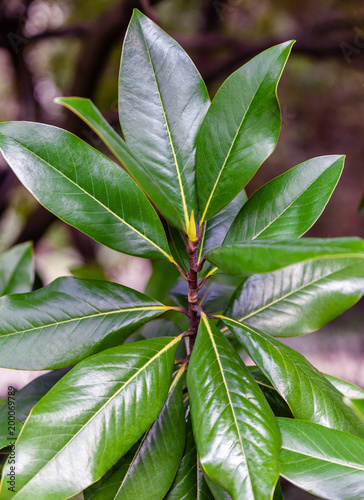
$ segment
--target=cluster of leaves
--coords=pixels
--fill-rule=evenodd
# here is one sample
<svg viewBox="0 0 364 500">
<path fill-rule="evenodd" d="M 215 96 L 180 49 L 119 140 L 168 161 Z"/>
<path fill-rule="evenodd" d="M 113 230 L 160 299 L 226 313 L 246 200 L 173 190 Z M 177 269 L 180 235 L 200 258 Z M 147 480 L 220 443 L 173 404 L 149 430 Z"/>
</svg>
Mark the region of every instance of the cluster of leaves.
<svg viewBox="0 0 364 500">
<path fill-rule="evenodd" d="M 266 500 L 283 498 L 278 481 L 280 475 L 304 489 L 328 499 L 359 499 L 364 497 L 364 438 L 363 409 L 364 391 L 348 383 L 320 373 L 306 359 L 277 339 L 313 332 L 356 303 L 364 292 L 364 243 L 358 238 L 320 239 L 300 238 L 319 217 L 338 181 L 343 167 L 342 156 L 325 156 L 306 161 L 267 183 L 248 200 L 243 189 L 277 144 L 281 121 L 276 88 L 293 43 L 282 43 L 255 57 L 226 80 L 211 103 L 200 75 L 182 48 L 140 12 L 135 11 L 124 43 L 119 82 L 119 113 L 125 141 L 112 129 L 89 99 L 65 98 L 57 100 L 80 116 L 103 140 L 124 169 L 73 135 L 55 127 L 32 123 L 0 123 L 0 150 L 20 180 L 46 208 L 99 242 L 118 251 L 155 260 L 148 291 L 154 298 L 117 284 L 104 281 L 61 278 L 40 290 L 31 291 L 33 272 L 30 244 L 17 247 L 2 255 L 0 265 L 0 367 L 50 371 L 17 393 L 16 408 L 15 487 L 9 483 L 10 463 L 4 465 L 0 498 L 33 499 L 200 499 Z M 0 405 L 0 446 L 8 452 L 7 405 Z M 248 353 L 257 366 L 243 364 L 244 353 Z M 221 283 L 219 274 L 239 276 Z M 156 210 L 166 221 L 167 234 Z"/>
</svg>

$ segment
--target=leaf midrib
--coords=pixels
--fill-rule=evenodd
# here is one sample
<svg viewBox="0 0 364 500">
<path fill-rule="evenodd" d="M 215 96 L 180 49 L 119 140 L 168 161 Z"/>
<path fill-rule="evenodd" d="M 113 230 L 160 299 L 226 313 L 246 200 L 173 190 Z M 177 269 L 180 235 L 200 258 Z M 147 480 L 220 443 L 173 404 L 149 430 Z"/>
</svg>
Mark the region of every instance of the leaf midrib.
<svg viewBox="0 0 364 500">
<path fill-rule="evenodd" d="M 238 321 L 241 322 L 251 317 L 259 314 L 265 310 L 278 303 L 284 300 L 294 294 L 299 292 L 305 288 L 317 283 L 322 280 L 341 272 L 345 269 L 336 270 L 320 277 L 305 284 L 278 298 L 278 299 L 272 301 L 260 308 L 239 319 Z M 351 264 L 345 267 L 350 267 L 355 264 Z"/>
<path fill-rule="evenodd" d="M 117 390 L 87 421 L 62 447 L 40 470 L 36 472 L 31 479 L 26 482 L 18 492 L 19 493 L 31 483 L 31 481 L 43 471 L 69 444 L 93 421 L 105 408 L 114 399 L 138 376 L 151 364 L 157 359 L 165 352 L 169 350 L 175 343 L 179 342 L 182 336 L 180 335 L 174 339 L 150 359 L 129 378 L 122 386 L 122 387 Z M 18 441 L 25 427 L 28 420 L 33 412 L 34 407 L 30 413 L 20 432 L 18 437 Z"/>
<path fill-rule="evenodd" d="M 102 312 L 95 314 L 79 316 L 74 318 L 69 319 L 41 325 L 31 328 L 10 333 L 4 334 L 0 334 L 0 342 L 4 337 L 8 337 L 14 335 L 20 335 L 26 333 L 40 330 L 44 328 L 49 328 L 63 324 L 90 319 L 91 318 L 108 316 L 109 315 L 124 313 L 138 311 L 164 310 L 168 310 L 173 307 L 166 306 L 160 305 L 162 306 L 153 306 L 129 308 L 121 309 L 117 309 L 110 311 Z"/>
<path fill-rule="evenodd" d="M 200 226 L 204 220 L 209 207 L 213 196 L 220 178 L 225 167 L 228 159 L 236 141 L 242 127 L 247 114 L 250 109 L 251 105 L 263 83 L 266 77 L 274 63 L 275 63 L 282 53 L 282 51 L 274 60 L 271 64 L 261 80 L 257 89 L 254 93 L 246 109 L 238 127 L 232 142 L 229 148 L 227 155 L 226 155 L 222 166 L 220 170 L 209 197 L 200 221 Z M 282 69 L 281 74 L 283 70 L 283 67 Z"/>
<path fill-rule="evenodd" d="M 336 164 L 338 160 L 337 159 L 334 163 L 330 164 L 328 168 L 327 168 L 322 172 L 303 190 L 286 206 L 283 210 L 251 239 L 252 241 L 258 238 L 265 231 L 271 226 L 282 216 L 286 213 L 286 211 L 290 209 L 293 204 L 301 198 L 310 187 L 314 184 L 326 173 Z M 337 185 L 339 178 L 338 178 L 335 184 L 335 186 Z M 329 198 L 325 205 L 326 206 L 329 200 Z M 324 210 L 324 206 L 321 212 Z"/>
<path fill-rule="evenodd" d="M 171 132 L 161 93 L 157 77 L 152 59 L 147 41 L 144 32 L 143 28 L 139 20 L 138 21 L 150 63 L 154 78 L 158 95 L 160 102 L 164 120 L 165 124 L 174 161 L 178 179 L 180 189 L 184 215 L 185 219 L 185 228 L 188 232 L 189 224 L 189 218 L 186 200 L 184 189 L 181 176 L 181 173 L 174 145 L 172 138 Z"/>
<path fill-rule="evenodd" d="M 0 134 L 9 139 L 13 141 L 32 155 L 63 177 L 77 188 L 84 193 L 107 211 L 114 217 L 119 220 L 128 227 L 153 246 L 164 255 L 172 262 L 174 262 L 173 257 L 166 252 L 154 242 L 144 235 L 139 231 L 128 223 L 122 218 L 99 200 L 92 195 L 81 186 L 68 177 L 60 170 L 53 166 L 48 162 L 32 151 L 17 140 L 0 132 Z"/>
<path fill-rule="evenodd" d="M 206 327 L 212 345 L 215 353 L 216 359 L 218 363 L 221 375 L 225 388 L 231 412 L 233 417 L 239 440 L 241 449 L 245 458 L 245 462 L 250 482 L 250 486 L 253 493 L 254 494 L 251 475 L 250 473 L 248 461 L 247 457 L 243 443 L 238 423 L 236 417 L 234 407 L 231 399 L 229 390 L 224 373 L 223 367 L 222 367 L 219 355 L 210 326 L 206 316 L 203 312 L 202 319 Z"/>
</svg>

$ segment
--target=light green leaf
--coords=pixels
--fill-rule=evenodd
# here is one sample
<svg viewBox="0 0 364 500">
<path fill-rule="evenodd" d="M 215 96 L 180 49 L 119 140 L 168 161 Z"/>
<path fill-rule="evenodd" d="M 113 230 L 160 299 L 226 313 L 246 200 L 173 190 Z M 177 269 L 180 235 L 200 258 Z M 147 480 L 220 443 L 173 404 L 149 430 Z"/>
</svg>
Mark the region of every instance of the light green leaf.
<svg viewBox="0 0 364 500">
<path fill-rule="evenodd" d="M 351 383 L 336 377 L 327 374 L 323 374 L 328 381 L 339 391 L 347 398 L 352 399 L 364 399 L 364 390 L 361 388 Z"/>
<path fill-rule="evenodd" d="M 162 499 L 172 483 L 181 460 L 185 444 L 186 435 L 182 388 L 179 380 L 184 370 L 180 370 L 173 383 L 168 397 L 158 417 L 145 434 L 136 450 L 131 453 L 126 462 L 116 469 L 106 481 L 102 481 L 101 487 L 97 489 L 97 483 L 91 487 L 96 492 L 90 497 L 94 500 L 118 500 L 129 498 L 136 500 L 143 500 L 147 498 Z"/>
<path fill-rule="evenodd" d="M 291 49 L 293 42 L 286 42 L 264 51 L 234 73 L 226 80 L 217 93 L 204 119 L 197 139 L 196 172 L 199 202 L 201 213 L 200 224 L 214 215 L 232 200 L 247 184 L 262 163 L 273 151 L 277 142 L 281 125 L 281 116 L 277 96 L 277 85 Z"/>
<path fill-rule="evenodd" d="M 170 308 L 161 304 L 139 292 L 118 284 L 94 280 L 82 280 L 68 277 L 58 279 L 42 289 L 30 293 L 3 297 L 0 301 L 0 366 L 19 369 L 38 370 L 66 367 L 74 364 L 88 356 L 123 342 L 125 338 L 148 320 L 157 316 Z"/>
<path fill-rule="evenodd" d="M 32 410 L 23 428 L 16 445 L 17 461 L 17 500 L 50 500 L 64 500 L 81 491 L 102 477 L 133 445 L 156 419 L 166 400 L 171 381 L 175 353 L 180 337 L 154 339 L 116 347 L 95 355 L 80 363 L 52 388 Z M 3 500 L 12 498 L 4 479 L 9 471 L 9 463 L 4 469 L 0 495 Z"/>
<path fill-rule="evenodd" d="M 288 337 L 302 335 L 317 330 L 354 305 L 362 296 L 364 292 L 364 258 L 360 255 L 342 257 L 328 256 L 292 265 L 270 273 L 253 275 L 237 288 L 226 310 L 225 315 L 277 337 Z"/>
<path fill-rule="evenodd" d="M 140 159 L 140 167 L 132 171 L 132 175 L 143 188 L 169 223 L 188 233 L 190 216 L 192 211 L 197 215 L 198 208 L 195 183 L 195 161 L 196 135 L 210 103 L 205 84 L 191 60 L 181 47 L 152 21 L 135 9 L 125 38 L 121 62 L 119 85 L 119 113 L 121 126 L 127 143 Z"/>
<path fill-rule="evenodd" d="M 348 407 L 342 402 L 342 394 L 317 370 L 300 354 L 276 339 L 256 329 L 225 317 L 221 317 L 243 346 L 256 364 L 271 382 L 288 404 L 295 418 L 305 420 L 335 429 L 354 434 L 360 437 L 364 437 L 364 425 Z"/>
<path fill-rule="evenodd" d="M 314 494 L 329 500 L 362 500 L 364 496 L 364 440 L 352 435 L 308 422 L 298 420 L 278 418 L 278 422 L 282 435 L 283 445 L 281 453 L 281 475 L 299 487 Z"/>
<path fill-rule="evenodd" d="M 254 381 L 249 372 L 226 338 L 221 333 L 203 314 L 187 374 L 187 379 L 191 408 L 192 421 L 197 448 L 203 469 L 211 479 L 228 492 L 234 500 L 271 499 L 279 474 L 279 462 L 278 455 L 281 444 L 280 437 L 273 413 L 259 388 Z"/>
<path fill-rule="evenodd" d="M 344 164 L 344 156 L 323 156 L 306 161 L 270 181 L 253 194 L 237 215 L 224 241 L 224 245 L 228 245 L 241 242 L 245 240 L 266 239 L 274 238 L 280 239 L 300 237 L 313 225 L 324 209 L 340 177 Z"/>
<path fill-rule="evenodd" d="M 364 423 L 364 398 L 357 399 L 344 397 L 344 401 L 356 414 Z"/>
<path fill-rule="evenodd" d="M 18 178 L 40 203 L 67 223 L 72 225 L 99 242 L 118 251 L 148 258 L 161 258 L 173 261 L 162 225 L 155 211 L 141 190 L 123 169 L 71 133 L 53 126 L 26 122 L 11 122 L 0 124 L 0 150 Z"/>
<path fill-rule="evenodd" d="M 270 272 L 294 264 L 310 260 L 316 260 L 321 257 L 330 258 L 344 258 L 353 257 L 364 259 L 364 242 L 359 238 L 350 237 L 346 238 L 305 238 L 290 240 L 272 240 L 274 239 L 249 241 L 233 245 L 223 246 L 212 251 L 207 254 L 207 259 L 221 269 L 229 274 L 236 275 L 245 275 Z"/>
<path fill-rule="evenodd" d="M 27 292 L 31 290 L 34 279 L 33 248 L 31 243 L 23 243 L 12 248 L 4 253 L 0 257 L 0 296 L 9 294 Z"/>
</svg>

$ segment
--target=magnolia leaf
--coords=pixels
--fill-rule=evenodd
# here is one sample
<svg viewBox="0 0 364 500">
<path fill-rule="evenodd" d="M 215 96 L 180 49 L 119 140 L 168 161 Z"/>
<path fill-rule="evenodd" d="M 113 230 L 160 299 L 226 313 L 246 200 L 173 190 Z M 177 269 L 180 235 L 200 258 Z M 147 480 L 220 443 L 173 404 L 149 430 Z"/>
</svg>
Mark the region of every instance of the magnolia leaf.
<svg viewBox="0 0 364 500">
<path fill-rule="evenodd" d="M 162 225 L 157 214 L 142 191 L 123 169 L 77 137 L 66 131 L 52 126 L 27 122 L 10 122 L 0 124 L 0 149 L 12 169 L 19 179 L 41 204 L 61 219 L 104 245 L 121 252 L 148 258 L 160 258 L 173 261 Z"/>
<path fill-rule="evenodd" d="M 0 257 L 0 296 L 10 294 L 26 292 L 31 290 L 34 279 L 33 251 L 31 243 L 23 243 L 12 248 L 4 253 Z"/>
<path fill-rule="evenodd" d="M 112 348 L 90 357 L 76 366 L 38 402 L 31 412 L 19 436 L 16 446 L 16 496 L 21 500 L 32 498 L 47 500 L 51 491 L 53 500 L 66 500 L 98 480 L 131 448 L 158 416 L 168 395 L 176 350 L 180 337 L 174 338 L 165 337 Z M 4 468 L 0 494 L 3 500 L 11 499 L 13 495 L 8 490 L 5 478 L 11 468 L 9 462 Z"/>
<path fill-rule="evenodd" d="M 123 342 L 127 336 L 150 319 L 154 318 L 170 308 L 139 292 L 118 284 L 94 280 L 84 280 L 66 277 L 59 278 L 46 287 L 33 292 L 0 298 L 0 366 L 19 369 L 38 370 L 66 367 L 74 364 L 88 356 Z"/>
<path fill-rule="evenodd" d="M 195 181 L 195 162 L 196 136 L 210 103 L 206 87 L 194 64 L 184 50 L 170 37 L 152 21 L 135 9 L 125 38 L 121 62 L 119 84 L 119 113 L 121 126 L 127 143 L 140 159 L 140 168 L 133 170 L 132 175 L 147 193 L 150 198 L 170 224 L 188 233 L 191 211 L 197 214 L 198 208 Z"/>
</svg>

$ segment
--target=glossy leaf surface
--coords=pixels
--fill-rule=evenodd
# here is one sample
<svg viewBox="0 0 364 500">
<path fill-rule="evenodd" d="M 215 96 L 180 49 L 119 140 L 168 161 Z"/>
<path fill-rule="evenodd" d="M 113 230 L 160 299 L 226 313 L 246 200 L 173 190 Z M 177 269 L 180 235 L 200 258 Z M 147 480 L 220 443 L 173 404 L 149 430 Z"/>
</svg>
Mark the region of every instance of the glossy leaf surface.
<svg viewBox="0 0 364 500">
<path fill-rule="evenodd" d="M 87 359 L 70 371 L 33 409 L 21 432 L 17 444 L 17 496 L 19 500 L 39 499 L 48 500 L 50 490 L 53 500 L 64 500 L 77 493 L 99 479 L 131 448 L 157 417 L 166 399 L 170 385 L 176 348 L 180 338 L 160 338 L 112 348 Z M 3 480 L 0 495 L 5 500 L 12 497 Z M 8 472 L 9 465 L 4 468 L 4 475 Z"/>
<path fill-rule="evenodd" d="M 196 449 L 190 415 L 187 417 L 186 428 L 187 432 L 186 437 L 186 444 L 182 460 L 175 478 L 171 487 L 164 500 L 215 500 L 209 489 L 203 476 L 199 462 Z"/>
<path fill-rule="evenodd" d="M 121 343 L 127 336 L 148 320 L 157 316 L 169 308 L 141 293 L 118 284 L 94 280 L 82 280 L 68 277 L 58 279 L 42 289 L 30 293 L 4 297 L 0 301 L 0 366 L 9 368 L 41 370 L 69 366 L 95 353 Z"/>
<path fill-rule="evenodd" d="M 227 308 L 225 315 L 251 326 L 255 327 L 273 336 L 286 337 L 301 335 L 317 330 L 341 314 L 356 303 L 364 293 L 364 259 L 360 256 L 351 256 L 337 258 L 329 256 L 328 258 L 322 258 L 292 265 L 270 273 L 252 275 L 241 285 L 237 288 Z"/>
<path fill-rule="evenodd" d="M 263 393 L 269 404 L 275 416 L 280 417 L 293 418 L 292 412 L 287 404 L 270 381 L 257 366 L 248 366 L 248 369 L 251 375 Z"/>
<path fill-rule="evenodd" d="M 364 399 L 363 397 L 359 399 L 350 398 L 344 397 L 344 401 L 356 414 L 364 423 Z"/>
<path fill-rule="evenodd" d="M 191 406 L 192 421 L 197 448 L 203 469 L 213 481 L 228 491 L 234 500 L 242 499 L 271 499 L 279 474 L 279 461 L 280 437 L 273 413 L 259 388 L 250 375 L 247 369 L 228 341 L 214 325 L 203 315 L 195 345 L 192 354 L 187 375 L 187 381 Z"/>
<path fill-rule="evenodd" d="M 0 296 L 9 294 L 27 292 L 31 290 L 34 279 L 34 270 L 32 244 L 30 243 L 24 243 L 14 247 L 0 255 Z"/>
<path fill-rule="evenodd" d="M 103 244 L 118 251 L 143 257 L 171 259 L 163 227 L 155 211 L 141 190 L 123 169 L 71 133 L 53 126 L 26 122 L 12 122 L 0 124 L 0 150 L 19 179 L 38 201 L 61 219 Z"/>
<path fill-rule="evenodd" d="M 301 488 L 321 497 L 331 500 L 361 500 L 364 496 L 364 440 L 352 435 L 300 420 L 284 419 L 278 419 L 279 426 L 282 434 L 283 446 L 281 453 L 281 475 Z"/>
<path fill-rule="evenodd" d="M 189 57 L 179 45 L 154 23 L 135 9 L 125 38 L 121 62 L 119 85 L 119 113 L 121 126 L 127 143 L 140 159 L 141 168 L 132 174 L 161 212 L 171 224 L 182 230 L 187 230 L 192 209 L 196 216 L 198 209 L 195 182 L 195 161 L 196 135 L 210 103 L 206 88 L 197 70 Z"/>
<path fill-rule="evenodd" d="M 358 238 L 304 238 L 292 240 L 261 240 L 249 241 L 233 245 L 223 246 L 212 251 L 207 254 L 207 259 L 221 269 L 229 274 L 236 275 L 245 275 L 270 272 L 290 265 L 305 261 L 322 257 L 341 258 L 353 256 L 357 258 L 364 259 L 364 242 Z"/>
<path fill-rule="evenodd" d="M 327 374 L 323 374 L 327 380 L 339 390 L 346 398 L 357 399 L 364 399 L 364 390 L 361 388 L 345 380 Z"/>
<path fill-rule="evenodd" d="M 127 498 L 132 498 L 136 500 L 143 500 L 147 498 L 162 499 L 172 483 L 181 460 L 185 444 L 186 437 L 185 420 L 181 384 L 177 382 L 170 393 L 159 415 L 143 437 L 135 451 L 128 453 L 126 461 L 110 475 L 106 481 L 102 481 L 102 485 L 99 489 L 96 484 L 91 488 L 97 491 L 90 497 L 94 500 L 119 500 Z"/>
<path fill-rule="evenodd" d="M 239 323 L 224 317 L 224 321 L 242 344 L 250 356 L 271 382 L 288 404 L 295 418 L 305 420 L 338 430 L 351 433 L 360 437 L 364 437 L 364 426 L 352 411 L 342 402 L 342 394 L 317 370 L 299 353 L 272 337 L 258 330 Z"/>
<path fill-rule="evenodd" d="M 219 89 L 207 113 L 200 130 L 197 141 L 196 166 L 196 174 L 201 217 L 200 223 L 210 218 L 231 201 L 247 184 L 262 163 L 274 151 L 281 125 L 281 116 L 276 92 L 278 82 L 290 52 L 293 42 L 287 42 L 271 48 L 261 53 L 230 76 Z"/>
<path fill-rule="evenodd" d="M 302 163 L 269 182 L 255 192 L 240 211 L 233 223 L 225 239 L 225 245 L 237 243 L 247 240 L 276 238 L 280 239 L 300 237 L 308 230 L 321 214 L 329 199 L 340 177 L 344 163 L 344 156 L 325 156 L 312 159 Z"/>
</svg>

